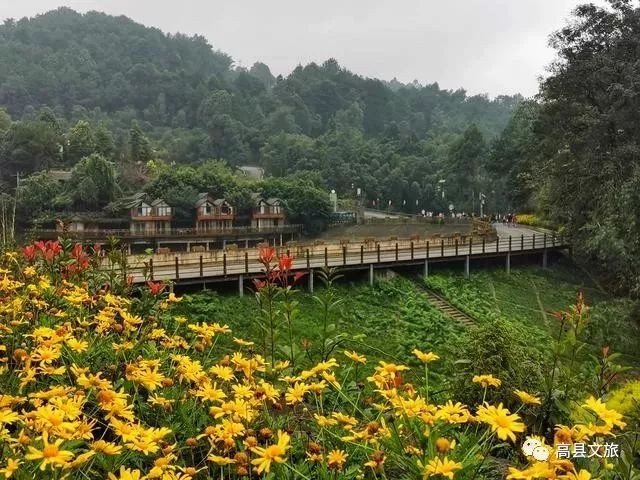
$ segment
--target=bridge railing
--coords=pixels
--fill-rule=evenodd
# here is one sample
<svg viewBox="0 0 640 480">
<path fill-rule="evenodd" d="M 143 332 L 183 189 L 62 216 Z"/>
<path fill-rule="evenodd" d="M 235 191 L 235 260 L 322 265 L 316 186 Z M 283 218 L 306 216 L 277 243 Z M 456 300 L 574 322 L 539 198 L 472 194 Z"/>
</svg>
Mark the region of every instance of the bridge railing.
<svg viewBox="0 0 640 480">
<path fill-rule="evenodd" d="M 389 264 L 422 260 L 464 257 L 500 255 L 512 253 L 541 251 L 552 248 L 563 248 L 569 245 L 562 236 L 542 234 L 500 237 L 494 241 L 482 241 L 448 244 L 443 239 L 439 242 L 425 241 L 397 243 L 390 245 L 374 244 L 324 245 L 306 248 L 303 253 L 294 254 L 288 247 L 276 247 L 276 255 L 289 254 L 293 256 L 292 270 L 305 270 L 324 267 L 343 267 L 374 264 Z M 259 260 L 259 250 L 254 248 L 227 252 L 223 251 L 175 254 L 159 254 L 151 256 L 130 256 L 126 270 L 121 272 L 124 276 L 133 276 L 133 281 L 137 283 L 149 280 L 173 280 L 222 277 L 229 275 L 260 274 L 264 269 Z M 107 268 L 112 267 L 105 258 L 103 266 Z"/>
</svg>

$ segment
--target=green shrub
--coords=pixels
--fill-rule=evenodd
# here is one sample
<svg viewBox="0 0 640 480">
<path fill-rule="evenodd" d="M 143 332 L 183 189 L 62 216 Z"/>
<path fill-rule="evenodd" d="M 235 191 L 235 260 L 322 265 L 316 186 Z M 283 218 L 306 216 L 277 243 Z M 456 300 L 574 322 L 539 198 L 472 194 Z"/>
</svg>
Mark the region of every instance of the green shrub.
<svg viewBox="0 0 640 480">
<path fill-rule="evenodd" d="M 470 330 L 458 340 L 458 360 L 452 372 L 452 396 L 469 404 L 482 401 L 483 389 L 471 381 L 474 375 L 491 374 L 501 380 L 502 386 L 487 393 L 487 398 L 495 402 L 501 401 L 507 405 L 517 405 L 513 390 L 518 389 L 534 394 L 543 390 L 543 372 L 545 357 L 540 351 L 532 345 L 530 334 L 527 330 L 518 327 L 504 319 L 499 318 L 490 320 Z"/>
<path fill-rule="evenodd" d="M 551 229 L 555 229 L 556 227 L 553 223 L 534 214 L 517 214 L 516 217 L 519 224 L 542 228 Z"/>
</svg>

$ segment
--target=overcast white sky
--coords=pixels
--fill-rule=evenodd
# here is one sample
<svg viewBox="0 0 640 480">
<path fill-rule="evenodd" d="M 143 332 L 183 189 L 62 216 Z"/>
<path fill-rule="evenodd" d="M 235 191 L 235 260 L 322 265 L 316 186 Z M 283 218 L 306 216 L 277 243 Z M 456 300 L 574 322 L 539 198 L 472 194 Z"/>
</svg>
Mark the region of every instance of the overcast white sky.
<svg viewBox="0 0 640 480">
<path fill-rule="evenodd" d="M 463 86 L 469 93 L 510 94 L 518 92 L 528 96 L 537 92 L 538 78 L 555 55 L 547 45 L 548 34 L 562 26 L 580 0 L 325 0 L 321 1 L 287 0 L 101 0 L 0 0 L 0 18 L 18 18 L 39 14 L 63 5 L 79 11 L 98 10 L 117 15 L 123 14 L 145 25 L 157 27 L 166 32 L 198 33 L 205 36 L 213 46 L 229 54 L 240 64 L 248 67 L 258 60 L 268 64 L 274 74 L 288 74 L 296 65 L 335 57 L 340 64 L 361 75 L 389 80 L 396 76 L 400 81 L 439 82 L 441 88 L 455 89 Z"/>
</svg>

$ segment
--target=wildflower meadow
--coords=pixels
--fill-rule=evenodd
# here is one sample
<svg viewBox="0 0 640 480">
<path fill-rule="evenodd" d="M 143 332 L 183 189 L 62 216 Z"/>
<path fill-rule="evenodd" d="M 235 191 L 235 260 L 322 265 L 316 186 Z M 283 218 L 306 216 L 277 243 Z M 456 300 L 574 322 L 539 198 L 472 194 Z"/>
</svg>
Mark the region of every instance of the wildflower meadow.
<svg viewBox="0 0 640 480">
<path fill-rule="evenodd" d="M 558 313 L 558 335 L 543 391 L 511 390 L 509 405 L 492 395 L 504 382 L 494 371 L 468 377 L 468 387 L 476 392 L 477 404 L 463 404 L 441 385 L 434 389 L 431 369 L 444 359 L 428 345 L 415 345 L 412 359 L 372 358 L 335 340 L 338 334 L 326 323 L 319 357 L 306 356 L 293 329 L 300 307 L 295 297 L 301 274 L 291 274 L 291 258 L 264 247 L 260 254 L 265 276 L 254 283 L 257 306 L 254 320 L 260 335 L 249 336 L 215 320 L 196 322 L 173 311 L 182 300 L 169 285 L 155 282 L 132 286 L 124 268 L 103 269 L 101 251 L 64 240 L 34 243 L 21 250 L 3 252 L 0 262 L 0 479 L 37 479 L 182 480 L 197 479 L 479 479 L 484 478 L 543 479 L 637 478 L 637 420 L 611 407 L 609 391 L 623 376 L 611 351 L 599 352 L 592 365 L 581 361 L 581 330 L 589 320 L 588 307 L 579 295 L 575 304 Z M 327 312 L 340 306 L 328 288 L 316 307 Z M 590 381 L 567 387 L 565 379 L 579 367 Z M 585 455 L 575 455 L 577 445 L 590 445 Z M 522 448 L 528 442 L 538 449 Z"/>
</svg>

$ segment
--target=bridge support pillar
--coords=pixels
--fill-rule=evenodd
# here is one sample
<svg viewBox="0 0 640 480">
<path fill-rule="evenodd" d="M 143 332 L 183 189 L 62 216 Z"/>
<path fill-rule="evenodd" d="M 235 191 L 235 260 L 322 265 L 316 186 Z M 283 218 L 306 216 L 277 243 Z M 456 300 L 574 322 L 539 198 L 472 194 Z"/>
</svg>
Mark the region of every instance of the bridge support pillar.
<svg viewBox="0 0 640 480">
<path fill-rule="evenodd" d="M 470 257 L 468 254 L 465 258 L 465 277 L 468 278 L 469 278 L 470 274 Z"/>
<path fill-rule="evenodd" d="M 191 242 L 187 242 L 186 248 L 187 247 L 186 251 L 189 252 L 191 252 Z"/>
<path fill-rule="evenodd" d="M 226 239 L 223 239 L 222 244 L 222 249 L 224 250 L 226 247 Z"/>
<path fill-rule="evenodd" d="M 239 275 L 238 280 L 238 282 L 239 296 L 242 297 L 244 296 L 244 286 L 243 275 Z"/>
<path fill-rule="evenodd" d="M 249 243 L 248 239 L 245 239 L 245 249 L 248 249 Z"/>
<path fill-rule="evenodd" d="M 546 269 L 548 264 L 548 252 L 546 249 L 543 251 L 542 262 L 542 267 Z"/>
<path fill-rule="evenodd" d="M 506 258 L 506 270 L 507 274 L 510 274 L 511 258 L 511 254 L 509 253 L 507 253 Z"/>
<path fill-rule="evenodd" d="M 312 293 L 314 292 L 314 273 L 313 269 L 310 269 L 308 273 L 309 274 L 308 283 L 309 292 Z"/>
<path fill-rule="evenodd" d="M 374 283 L 374 268 L 373 264 L 370 264 L 369 267 L 369 283 L 372 287 Z"/>
<path fill-rule="evenodd" d="M 280 233 L 279 238 L 279 242 L 280 246 L 283 246 L 283 237 L 282 233 Z"/>
<path fill-rule="evenodd" d="M 427 259 L 425 259 L 424 264 L 424 277 L 428 277 L 429 273 L 429 263 Z"/>
</svg>

